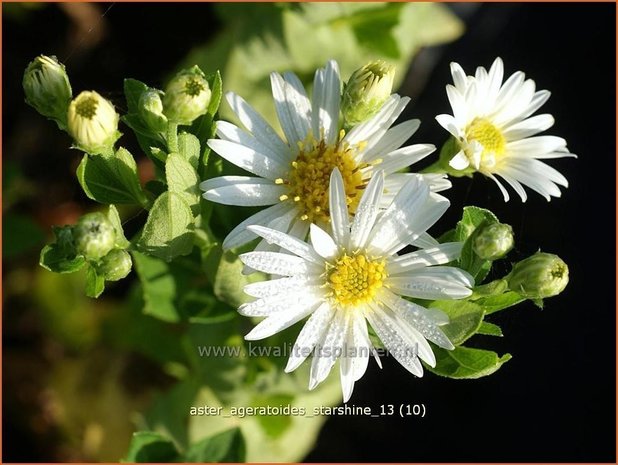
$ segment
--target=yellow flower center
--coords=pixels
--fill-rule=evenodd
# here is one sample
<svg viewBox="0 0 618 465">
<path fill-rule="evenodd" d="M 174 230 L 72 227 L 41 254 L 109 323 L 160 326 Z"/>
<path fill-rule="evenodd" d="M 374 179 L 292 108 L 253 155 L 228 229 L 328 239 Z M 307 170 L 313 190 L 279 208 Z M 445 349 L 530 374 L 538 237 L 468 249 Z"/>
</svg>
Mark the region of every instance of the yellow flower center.
<svg viewBox="0 0 618 465">
<path fill-rule="evenodd" d="M 96 114 L 98 103 L 97 99 L 91 96 L 87 96 L 82 98 L 76 102 L 75 110 L 78 116 L 82 117 L 89 120 L 93 118 Z"/>
<path fill-rule="evenodd" d="M 343 306 L 355 306 L 366 302 L 374 298 L 378 290 L 382 287 L 387 275 L 385 268 L 385 260 L 381 259 L 377 260 L 372 260 L 361 254 L 350 256 L 346 254 L 339 258 L 334 266 L 330 271 L 329 278 L 329 284 L 332 290 L 333 296 L 337 303 Z"/>
<path fill-rule="evenodd" d="M 361 170 L 369 164 L 358 164 L 355 159 L 355 154 L 358 147 L 349 145 L 340 141 L 334 145 L 328 145 L 323 140 L 317 141 L 310 135 L 308 141 L 299 143 L 299 153 L 291 165 L 290 169 L 285 178 L 276 179 L 276 184 L 286 184 L 289 188 L 289 193 L 280 197 L 280 201 L 292 200 L 298 204 L 302 212 L 301 219 L 313 222 L 329 222 L 329 183 L 331 174 L 334 168 L 338 168 L 342 176 L 346 194 L 346 201 L 350 214 L 354 213 L 366 184 L 362 177 Z"/>
<path fill-rule="evenodd" d="M 475 164 L 477 169 L 482 166 L 492 167 L 505 152 L 506 144 L 506 139 L 500 130 L 486 118 L 475 118 L 468 126 L 465 131 L 466 139 L 469 143 L 476 140 L 483 148 L 480 159 L 476 161 L 472 160 L 473 164 Z M 469 158 L 472 155 L 468 154 Z"/>
</svg>

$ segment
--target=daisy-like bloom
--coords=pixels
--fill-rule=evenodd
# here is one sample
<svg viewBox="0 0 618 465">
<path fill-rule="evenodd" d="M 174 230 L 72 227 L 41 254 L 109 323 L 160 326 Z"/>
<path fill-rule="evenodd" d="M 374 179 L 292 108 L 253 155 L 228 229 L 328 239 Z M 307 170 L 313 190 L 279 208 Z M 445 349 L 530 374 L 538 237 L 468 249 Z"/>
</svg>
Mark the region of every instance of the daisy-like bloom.
<svg viewBox="0 0 618 465">
<path fill-rule="evenodd" d="M 448 317 L 440 310 L 424 308 L 401 297 L 407 296 L 425 299 L 458 299 L 470 296 L 473 278 L 460 269 L 447 266 L 432 266 L 447 263 L 459 256 L 462 243 L 448 243 L 400 255 L 396 253 L 422 234 L 442 216 L 449 204 L 447 199 L 431 192 L 427 183 L 418 175 L 412 175 L 383 211 L 380 207 L 385 183 L 383 172 L 377 172 L 369 183 L 356 208 L 356 214 L 350 224 L 344 180 L 339 170 L 335 169 L 330 179 L 329 206 L 332 218 L 332 235 L 311 223 L 309 244 L 283 232 L 261 226 L 249 226 L 255 234 L 282 248 L 284 252 L 256 251 L 240 255 L 241 260 L 251 268 L 281 277 L 247 285 L 244 292 L 258 299 L 239 308 L 241 315 L 265 318 L 244 338 L 251 341 L 266 338 L 292 325 L 310 315 L 296 341 L 286 367 L 286 372 L 294 371 L 313 351 L 309 388 L 313 389 L 327 377 L 336 360 L 340 359 L 340 372 L 344 401 L 350 398 L 354 384 L 366 371 L 369 356 L 373 349 L 368 336 L 367 321 L 394 358 L 413 374 L 420 377 L 424 371 L 418 358 L 435 367 L 435 357 L 427 340 L 447 349 L 454 347 L 439 327 L 448 322 Z"/>
<path fill-rule="evenodd" d="M 535 82 L 519 71 L 510 76 L 503 85 L 503 61 L 497 57 L 489 71 L 482 67 L 477 68 L 475 76 L 467 76 L 459 64 L 451 62 L 451 69 L 454 85 L 447 85 L 446 90 L 454 115 L 437 115 L 436 120 L 458 140 L 461 149 L 450 161 L 450 167 L 467 172 L 478 171 L 493 180 L 501 190 L 505 201 L 509 201 L 509 194 L 497 176 L 499 176 L 514 189 L 525 203 L 527 195 L 522 185 L 527 186 L 545 197 L 549 201 L 552 197 L 560 197 L 561 192 L 558 186 L 568 187 L 568 181 L 561 173 L 540 160 L 576 156 L 569 153 L 564 139 L 556 136 L 535 136 L 553 125 L 554 119 L 549 113 L 531 117 L 549 98 L 551 92 L 544 90 L 536 91 Z"/>
<path fill-rule="evenodd" d="M 435 151 L 434 145 L 424 144 L 400 147 L 419 127 L 419 120 L 410 120 L 390 128 L 410 100 L 395 94 L 390 96 L 375 115 L 368 120 L 355 126 L 346 134 L 339 128 L 341 88 L 338 66 L 334 60 L 315 73 L 312 99 L 310 100 L 298 77 L 291 73 L 271 74 L 272 89 L 278 118 L 285 137 L 284 141 L 267 122 L 240 97 L 231 92 L 226 95 L 228 102 L 247 131 L 224 121 L 217 122 L 217 134 L 220 139 L 209 140 L 208 145 L 222 157 L 256 176 L 223 176 L 205 181 L 200 186 L 206 199 L 223 204 L 247 206 L 270 206 L 242 222 L 228 235 L 223 244 L 224 249 L 237 247 L 249 242 L 258 236 L 246 226 L 254 225 L 266 226 L 286 232 L 295 237 L 305 239 L 311 223 L 327 227 L 330 215 L 328 197 L 329 176 L 335 167 L 339 170 L 344 181 L 345 201 L 351 213 L 356 212 L 360 197 L 374 171 L 379 168 L 385 172 L 385 202 L 394 195 L 411 175 L 397 172 Z M 441 174 L 427 178 L 435 191 L 449 188 L 450 184 Z M 267 246 L 263 240 L 256 250 L 267 250 Z"/>
</svg>

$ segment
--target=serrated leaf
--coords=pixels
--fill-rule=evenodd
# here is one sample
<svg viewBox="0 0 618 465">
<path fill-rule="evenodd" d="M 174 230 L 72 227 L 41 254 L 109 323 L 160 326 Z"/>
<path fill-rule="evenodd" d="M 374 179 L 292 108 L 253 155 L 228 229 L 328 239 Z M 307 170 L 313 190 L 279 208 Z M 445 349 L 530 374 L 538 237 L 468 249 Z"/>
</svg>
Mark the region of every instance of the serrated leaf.
<svg viewBox="0 0 618 465">
<path fill-rule="evenodd" d="M 127 455 L 122 462 L 139 463 L 165 463 L 177 461 L 179 453 L 174 444 L 171 440 L 156 432 L 151 432 L 141 431 L 133 434 Z"/>
<path fill-rule="evenodd" d="M 193 225 L 194 217 L 188 204 L 182 196 L 174 192 L 164 192 L 154 203 L 148 217 L 138 244 L 139 249 L 144 252 L 169 261 L 176 257 L 190 253 L 193 246 Z"/>
<path fill-rule="evenodd" d="M 178 137 L 178 143 L 179 153 L 185 160 L 189 162 L 192 167 L 197 171 L 200 155 L 200 143 L 197 137 L 192 134 L 183 132 Z"/>
<path fill-rule="evenodd" d="M 81 269 L 86 262 L 83 256 L 76 254 L 75 248 L 73 243 L 72 230 L 71 226 L 55 227 L 53 229 L 56 238 L 55 243 L 45 246 L 42 250 L 40 256 L 40 265 L 47 270 L 58 273 L 72 273 Z"/>
<path fill-rule="evenodd" d="M 483 319 L 483 309 L 475 303 L 466 301 L 448 300 L 435 301 L 430 304 L 430 308 L 438 308 L 446 313 L 449 317 L 449 323 L 441 327 L 444 333 L 455 346 L 460 345 L 476 333 Z"/>
<path fill-rule="evenodd" d="M 169 264 L 155 257 L 151 257 L 137 252 L 133 252 L 133 258 L 136 270 L 141 282 L 144 301 L 144 313 L 168 322 L 176 322 L 180 321 L 180 316 L 175 301 L 178 290 L 177 282 L 170 269 Z"/>
<path fill-rule="evenodd" d="M 501 328 L 497 325 L 484 321 L 483 321 L 477 330 L 477 334 L 493 336 L 502 337 L 503 335 Z"/>
<path fill-rule="evenodd" d="M 136 204 L 145 205 L 148 201 L 141 187 L 134 158 L 125 148 L 119 148 L 114 156 L 92 155 L 85 155 L 77 169 L 77 175 L 79 182 L 87 196 L 93 200 L 106 204 Z"/>
<path fill-rule="evenodd" d="M 193 213 L 197 213 L 200 199 L 198 184 L 199 186 L 199 179 L 195 169 L 189 161 L 181 155 L 177 153 L 173 153 L 168 156 L 166 163 L 166 179 L 169 191 L 178 194 L 190 207 Z"/>
<path fill-rule="evenodd" d="M 194 444 L 190 447 L 185 455 L 184 460 L 188 462 L 209 463 L 230 463 L 228 462 L 240 463 L 245 461 L 246 451 L 245 442 L 242 434 L 239 428 L 235 428 L 230 430 L 208 437 Z"/>
<path fill-rule="evenodd" d="M 86 277 L 85 292 L 88 297 L 94 298 L 98 298 L 103 292 L 105 288 L 105 282 L 104 277 L 98 274 L 93 266 L 88 266 L 86 273 Z"/>
<path fill-rule="evenodd" d="M 109 207 L 107 216 L 110 221 L 114 227 L 116 234 L 115 246 L 122 249 L 126 249 L 130 246 L 130 242 L 126 239 L 119 214 L 117 209 L 112 203 Z"/>
<path fill-rule="evenodd" d="M 456 379 L 475 379 L 490 375 L 495 372 L 506 362 L 513 357 L 507 353 L 500 358 L 496 352 L 460 346 L 451 351 L 440 348 L 434 347 L 434 353 L 436 357 L 436 364 L 435 368 L 426 366 L 428 370 L 438 375 Z"/>
</svg>

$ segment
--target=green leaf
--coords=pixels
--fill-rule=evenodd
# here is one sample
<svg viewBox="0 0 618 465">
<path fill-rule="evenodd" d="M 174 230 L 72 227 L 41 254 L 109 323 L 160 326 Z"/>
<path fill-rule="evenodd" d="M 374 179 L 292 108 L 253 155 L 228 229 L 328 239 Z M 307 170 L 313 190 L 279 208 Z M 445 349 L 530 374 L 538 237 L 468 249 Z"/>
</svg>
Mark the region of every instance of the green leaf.
<svg viewBox="0 0 618 465">
<path fill-rule="evenodd" d="M 239 428 L 235 428 L 230 430 L 208 437 L 192 445 L 186 453 L 184 459 L 187 462 L 212 463 L 227 463 L 231 462 L 240 463 L 245 461 L 246 452 L 245 441 Z"/>
<path fill-rule="evenodd" d="M 178 143 L 179 153 L 184 159 L 190 163 L 194 170 L 197 170 L 200 156 L 200 143 L 197 137 L 190 133 L 182 132 L 178 137 Z"/>
<path fill-rule="evenodd" d="M 126 149 L 120 148 L 113 156 L 93 155 L 85 155 L 77 169 L 77 176 L 81 186 L 88 197 L 98 202 L 108 204 L 135 204 L 146 205 L 148 201 L 141 187 L 134 158 Z"/>
<path fill-rule="evenodd" d="M 244 266 L 236 254 L 230 251 L 228 251 L 222 254 L 217 270 L 213 288 L 215 296 L 221 301 L 226 303 L 233 307 L 237 307 L 251 299 L 244 292 L 244 286 L 250 283 L 263 280 L 265 276 L 261 273 L 254 273 L 247 275 L 242 273 Z"/>
<path fill-rule="evenodd" d="M 482 307 L 486 315 L 491 314 L 504 309 L 515 305 L 526 300 L 526 299 L 517 293 L 512 291 L 510 291 L 503 294 L 490 296 L 476 300 L 475 303 Z"/>
<path fill-rule="evenodd" d="M 124 91 L 128 109 L 128 113 L 139 113 L 139 100 L 143 92 L 147 90 L 148 86 L 141 81 L 134 79 L 128 78 L 124 80 Z"/>
<path fill-rule="evenodd" d="M 130 242 L 125 237 L 120 217 L 117 209 L 112 203 L 109 207 L 107 216 L 114 228 L 116 232 L 116 239 L 115 244 L 117 248 L 125 249 L 130 246 Z"/>
<path fill-rule="evenodd" d="M 492 262 L 488 260 L 484 260 L 477 256 L 473 250 L 473 242 L 479 229 L 488 224 L 498 223 L 499 221 L 495 215 L 488 210 L 472 206 L 466 206 L 464 210 L 462 218 L 457 224 L 455 232 L 456 241 L 464 241 L 460 258 L 458 262 L 459 267 L 469 272 L 475 279 L 477 283 L 482 282 L 491 269 Z"/>
<path fill-rule="evenodd" d="M 169 264 L 157 258 L 144 255 L 138 252 L 133 252 L 133 258 L 136 270 L 140 279 L 142 286 L 144 302 L 144 313 L 168 322 L 179 322 L 180 316 L 175 301 L 178 289 L 177 283 L 170 270 Z"/>
<path fill-rule="evenodd" d="M 186 201 L 180 194 L 173 192 L 166 192 L 155 201 L 149 214 L 138 244 L 139 249 L 144 252 L 169 261 L 178 256 L 189 254 L 193 246 L 193 215 L 190 207 Z"/>
<path fill-rule="evenodd" d="M 430 304 L 430 308 L 438 308 L 446 313 L 449 317 L 449 323 L 441 327 L 446 336 L 447 336 L 455 346 L 460 345 L 477 332 L 483 318 L 483 309 L 478 305 L 474 303 L 466 301 L 446 300 L 435 301 Z"/>
<path fill-rule="evenodd" d="M 197 213 L 199 206 L 200 197 L 199 190 L 199 179 L 195 169 L 189 161 L 181 155 L 177 153 L 173 153 L 168 156 L 166 163 L 166 179 L 169 191 L 178 194 L 190 207 L 193 213 Z"/>
<path fill-rule="evenodd" d="M 58 273 L 72 273 L 77 271 L 83 267 L 86 262 L 83 256 L 76 254 L 75 248 L 73 243 L 72 230 L 71 226 L 55 227 L 53 229 L 56 238 L 56 242 L 50 245 L 46 245 L 42 250 L 40 256 L 40 265 L 47 270 Z"/>
<path fill-rule="evenodd" d="M 503 335 L 501 328 L 497 325 L 484 321 L 483 321 L 477 330 L 477 334 L 493 336 L 502 337 Z"/>
<path fill-rule="evenodd" d="M 513 357 L 508 353 L 500 357 L 495 352 L 486 350 L 465 347 L 460 346 L 451 351 L 440 348 L 434 348 L 434 353 L 436 357 L 436 368 L 426 366 L 428 370 L 438 375 L 456 379 L 475 379 L 490 375 L 495 372 L 506 362 Z"/>
<path fill-rule="evenodd" d="M 89 265 L 86 272 L 86 283 L 85 292 L 88 297 L 97 298 L 103 293 L 105 287 L 105 283 L 104 276 L 99 275 L 93 266 Z"/>
<path fill-rule="evenodd" d="M 9 212 L 4 214 L 2 225 L 2 249 L 3 257 L 7 259 L 30 252 L 39 246 L 45 239 L 45 235 L 41 229 L 30 217 Z"/>
<path fill-rule="evenodd" d="M 178 461 L 179 455 L 178 451 L 172 441 L 155 432 L 141 431 L 133 434 L 127 455 L 122 462 L 139 463 L 165 463 Z"/>
</svg>

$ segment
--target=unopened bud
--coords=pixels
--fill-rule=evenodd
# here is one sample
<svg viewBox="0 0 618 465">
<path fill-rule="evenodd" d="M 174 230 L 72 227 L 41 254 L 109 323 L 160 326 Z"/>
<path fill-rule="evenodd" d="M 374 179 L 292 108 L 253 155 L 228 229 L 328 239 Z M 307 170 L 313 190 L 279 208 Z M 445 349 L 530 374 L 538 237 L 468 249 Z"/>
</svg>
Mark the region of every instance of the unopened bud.
<svg viewBox="0 0 618 465">
<path fill-rule="evenodd" d="M 101 275 L 103 275 L 106 281 L 117 281 L 126 277 L 132 269 L 132 262 L 130 254 L 126 251 L 121 249 L 113 249 L 108 254 L 103 257 L 97 266 L 97 272 Z"/>
<path fill-rule="evenodd" d="M 167 86 L 163 100 L 164 113 L 168 120 L 174 123 L 186 125 L 190 124 L 198 117 L 206 113 L 210 102 L 211 92 L 209 85 L 202 71 L 196 65 L 192 68 L 181 72 L 174 77 Z"/>
<path fill-rule="evenodd" d="M 511 272 L 507 277 L 509 288 L 523 296 L 530 299 L 541 299 L 557 295 L 563 291 L 567 285 L 569 280 L 569 272 L 568 267 L 564 261 L 558 256 L 551 254 L 538 252 L 532 256 L 515 264 Z"/>
<path fill-rule="evenodd" d="M 503 257 L 513 248 L 514 242 L 513 230 L 510 225 L 499 223 L 494 223 L 483 226 L 476 236 L 473 241 L 473 250 L 481 259 L 488 260 L 496 260 Z"/>
<path fill-rule="evenodd" d="M 68 112 L 68 129 L 77 147 L 91 154 L 105 153 L 112 149 L 115 142 L 119 138 L 118 127 L 119 116 L 110 102 L 94 91 L 83 91 L 71 102 Z"/>
<path fill-rule="evenodd" d="M 49 118 L 55 119 L 62 128 L 66 127 L 67 110 L 72 97 L 72 91 L 68 76 L 63 65 L 54 56 L 50 57 L 42 55 L 33 60 L 25 70 L 22 83 L 27 103 L 33 107 L 41 114 Z"/>
<path fill-rule="evenodd" d="M 392 90 L 395 73 L 395 68 L 381 60 L 371 62 L 355 71 L 350 78 L 344 88 L 342 103 L 342 112 L 346 126 L 352 126 L 360 123 L 368 119 L 376 113 L 391 94 Z"/>
<path fill-rule="evenodd" d="M 97 212 L 87 214 L 81 217 L 73 230 L 73 235 L 76 251 L 87 259 L 96 261 L 107 255 L 114 247 L 116 236 L 116 232 L 114 227 L 107 217 L 104 213 Z"/>
<path fill-rule="evenodd" d="M 168 122 L 166 117 L 163 113 L 163 105 L 162 98 L 163 92 L 156 89 L 148 89 L 140 95 L 139 104 L 139 111 L 142 118 L 149 128 L 155 131 L 160 132 L 165 131 Z"/>
</svg>

